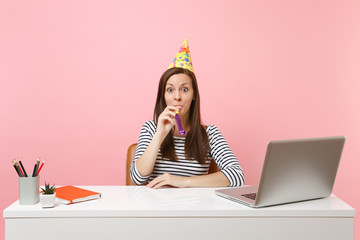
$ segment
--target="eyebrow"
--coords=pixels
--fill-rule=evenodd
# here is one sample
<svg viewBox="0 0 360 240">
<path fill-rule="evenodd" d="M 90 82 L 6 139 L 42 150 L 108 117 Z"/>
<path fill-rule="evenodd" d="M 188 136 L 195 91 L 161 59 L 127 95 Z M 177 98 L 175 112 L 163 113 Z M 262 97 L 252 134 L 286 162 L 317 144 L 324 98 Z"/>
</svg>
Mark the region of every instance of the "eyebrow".
<svg viewBox="0 0 360 240">
<path fill-rule="evenodd" d="M 184 83 L 179 86 L 183 86 L 190 83 Z M 168 83 L 165 85 L 169 85 L 174 86 L 174 84 Z"/>
</svg>

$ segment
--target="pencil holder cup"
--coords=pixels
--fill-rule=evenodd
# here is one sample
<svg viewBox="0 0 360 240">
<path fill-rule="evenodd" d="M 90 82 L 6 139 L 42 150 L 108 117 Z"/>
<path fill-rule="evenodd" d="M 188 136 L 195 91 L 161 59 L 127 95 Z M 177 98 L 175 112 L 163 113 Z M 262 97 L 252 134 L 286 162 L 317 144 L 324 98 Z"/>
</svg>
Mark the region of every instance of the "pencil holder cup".
<svg viewBox="0 0 360 240">
<path fill-rule="evenodd" d="M 38 203 L 39 201 L 39 176 L 35 176 L 37 177 L 19 177 L 19 201 L 20 205 L 33 205 Z"/>
</svg>

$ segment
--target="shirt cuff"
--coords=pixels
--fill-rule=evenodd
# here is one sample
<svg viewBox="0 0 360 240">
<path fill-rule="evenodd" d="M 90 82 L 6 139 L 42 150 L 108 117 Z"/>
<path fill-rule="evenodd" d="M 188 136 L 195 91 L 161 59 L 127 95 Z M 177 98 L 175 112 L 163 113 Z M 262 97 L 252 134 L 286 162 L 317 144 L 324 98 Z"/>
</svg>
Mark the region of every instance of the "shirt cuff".
<svg viewBox="0 0 360 240">
<path fill-rule="evenodd" d="M 138 172 L 138 171 L 136 167 L 136 166 L 135 162 L 134 162 L 131 167 L 131 174 L 132 172 L 131 177 L 132 180 L 135 184 L 140 185 L 146 183 L 150 176 L 151 175 L 143 176 Z"/>
</svg>

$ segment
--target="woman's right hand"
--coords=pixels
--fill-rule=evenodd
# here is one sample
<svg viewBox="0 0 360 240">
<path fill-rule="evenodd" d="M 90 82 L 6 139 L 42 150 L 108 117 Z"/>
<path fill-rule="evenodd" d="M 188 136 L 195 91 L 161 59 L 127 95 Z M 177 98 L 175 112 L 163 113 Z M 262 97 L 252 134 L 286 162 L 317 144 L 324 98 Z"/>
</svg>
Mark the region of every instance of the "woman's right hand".
<svg viewBox="0 0 360 240">
<path fill-rule="evenodd" d="M 177 107 L 171 106 L 167 106 L 164 110 L 159 116 L 157 126 L 156 132 L 161 136 L 164 138 L 167 136 L 171 129 L 175 126 L 176 122 L 175 119 L 176 111 L 179 110 Z"/>
</svg>

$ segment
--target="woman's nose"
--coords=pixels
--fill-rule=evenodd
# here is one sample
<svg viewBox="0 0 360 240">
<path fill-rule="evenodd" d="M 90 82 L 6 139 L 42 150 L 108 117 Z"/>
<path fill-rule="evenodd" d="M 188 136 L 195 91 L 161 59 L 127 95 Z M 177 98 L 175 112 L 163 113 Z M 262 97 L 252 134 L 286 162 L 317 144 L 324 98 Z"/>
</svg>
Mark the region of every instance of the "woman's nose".
<svg viewBox="0 0 360 240">
<path fill-rule="evenodd" d="M 181 99 L 180 92 L 181 91 L 175 91 L 175 92 L 174 96 L 175 100 L 179 101 Z"/>
</svg>

